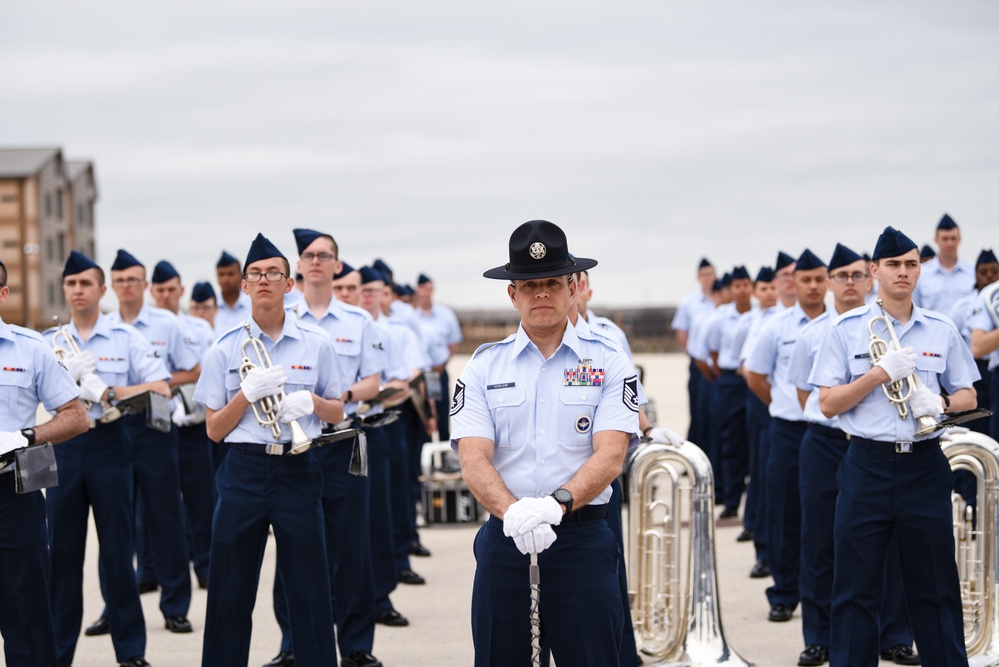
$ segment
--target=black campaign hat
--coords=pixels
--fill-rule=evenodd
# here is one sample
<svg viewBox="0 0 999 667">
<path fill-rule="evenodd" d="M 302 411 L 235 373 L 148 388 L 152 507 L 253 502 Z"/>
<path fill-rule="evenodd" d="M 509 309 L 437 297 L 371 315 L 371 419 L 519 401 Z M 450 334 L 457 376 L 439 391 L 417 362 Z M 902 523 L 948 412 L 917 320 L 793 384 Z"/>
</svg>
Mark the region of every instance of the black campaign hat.
<svg viewBox="0 0 999 667">
<path fill-rule="evenodd" d="M 483 272 L 485 278 L 505 280 L 526 280 L 566 275 L 590 269 L 596 266 L 598 262 L 592 259 L 570 256 L 564 232 L 556 224 L 543 220 L 533 220 L 522 224 L 512 233 L 509 243 L 509 263 Z"/>
</svg>

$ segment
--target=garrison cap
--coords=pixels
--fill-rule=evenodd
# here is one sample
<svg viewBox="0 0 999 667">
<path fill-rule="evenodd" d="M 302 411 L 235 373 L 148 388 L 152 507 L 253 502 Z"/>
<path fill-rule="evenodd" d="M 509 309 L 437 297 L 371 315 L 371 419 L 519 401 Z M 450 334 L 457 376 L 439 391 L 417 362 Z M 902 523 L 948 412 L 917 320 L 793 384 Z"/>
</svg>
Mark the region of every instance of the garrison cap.
<svg viewBox="0 0 999 667">
<path fill-rule="evenodd" d="M 897 257 L 905 254 L 918 247 L 910 238 L 900 231 L 888 225 L 879 237 L 872 255 L 872 260 L 875 261 L 885 258 Z"/>
<path fill-rule="evenodd" d="M 699 261 L 698 269 L 709 268 L 713 266 L 710 261 L 706 258 L 701 258 L 700 263 Z"/>
<path fill-rule="evenodd" d="M 772 268 L 767 266 L 764 266 L 759 269 L 754 282 L 760 282 L 767 283 L 772 282 L 775 278 L 775 274 Z"/>
<path fill-rule="evenodd" d="M 920 250 L 920 259 L 930 259 L 935 258 L 936 254 L 932 247 L 925 243 Z"/>
<path fill-rule="evenodd" d="M 358 269 L 361 277 L 361 283 L 365 284 L 378 281 L 386 282 L 386 278 L 382 272 L 370 266 L 364 266 Z"/>
<path fill-rule="evenodd" d="M 216 298 L 216 294 L 211 284 L 203 281 L 202 282 L 198 282 L 193 286 L 191 294 L 191 302 L 203 302 L 209 299 Z"/>
<path fill-rule="evenodd" d="M 954 229 L 958 227 L 957 223 L 947 214 L 945 213 L 938 223 L 937 230 L 949 230 Z"/>
<path fill-rule="evenodd" d="M 333 280 L 337 280 L 356 270 L 354 268 L 345 262 L 341 261 L 342 267 L 340 271 L 333 276 Z"/>
<path fill-rule="evenodd" d="M 381 258 L 377 258 L 373 261 L 372 266 L 373 268 L 379 271 L 387 276 L 393 273 L 391 268 Z"/>
<path fill-rule="evenodd" d="M 723 285 L 722 278 L 716 278 L 712 285 L 712 292 L 715 293 L 719 292 L 723 289 Z"/>
<path fill-rule="evenodd" d="M 739 280 L 741 279 L 750 280 L 750 276 L 745 266 L 735 266 L 731 274 L 731 280 Z"/>
<path fill-rule="evenodd" d="M 151 283 L 156 284 L 163 283 L 173 278 L 180 278 L 179 274 L 172 264 L 166 260 L 162 260 L 155 265 L 151 278 Z"/>
<path fill-rule="evenodd" d="M 563 230 L 553 223 L 543 220 L 532 220 L 519 225 L 511 235 L 509 243 L 509 263 L 483 272 L 485 278 L 508 280 L 525 280 L 559 276 L 572 274 L 593 268 L 598 264 L 596 260 L 585 258 L 572 258 L 568 251 L 567 240 Z"/>
<path fill-rule="evenodd" d="M 826 268 L 826 264 L 818 257 L 808 249 L 806 248 L 795 262 L 795 272 L 822 268 Z"/>
<path fill-rule="evenodd" d="M 244 272 L 249 265 L 260 260 L 272 258 L 278 258 L 287 259 L 274 244 L 259 232 L 251 245 L 243 267 Z"/>
<path fill-rule="evenodd" d="M 994 253 L 992 249 L 983 249 L 978 257 L 976 261 L 976 267 L 983 264 L 999 263 L 999 261 Z"/>
<path fill-rule="evenodd" d="M 318 238 L 325 237 L 332 239 L 332 235 L 309 229 L 297 228 L 293 230 L 299 256 L 303 253 L 308 246 Z"/>
<path fill-rule="evenodd" d="M 726 272 L 721 279 L 721 288 L 725 288 L 730 287 L 732 281 L 732 277 L 731 273 Z"/>
<path fill-rule="evenodd" d="M 432 282 L 431 278 L 429 278 L 426 274 L 420 273 L 417 280 L 417 285 L 421 285 Z"/>
<path fill-rule="evenodd" d="M 114 262 L 111 267 L 112 271 L 124 270 L 136 266 L 144 267 L 144 265 L 132 255 L 123 249 L 118 249 Z"/>
<path fill-rule="evenodd" d="M 239 265 L 239 262 L 237 258 L 225 251 L 222 251 L 220 258 L 217 262 L 216 267 L 217 268 L 227 267 L 233 265 Z"/>
<path fill-rule="evenodd" d="M 71 250 L 64 266 L 63 277 L 74 275 L 93 268 L 100 268 L 95 262 L 85 255 L 75 250 Z"/>
<path fill-rule="evenodd" d="M 408 284 L 402 285 L 402 296 L 414 296 L 415 292 L 414 288 Z"/>
<path fill-rule="evenodd" d="M 794 263 L 795 259 L 786 253 L 782 251 L 778 251 L 778 254 L 774 269 L 775 273 L 786 267 Z"/>
<path fill-rule="evenodd" d="M 837 242 L 828 267 L 830 271 L 853 263 L 857 261 L 863 260 L 863 257 L 844 245 Z"/>
</svg>

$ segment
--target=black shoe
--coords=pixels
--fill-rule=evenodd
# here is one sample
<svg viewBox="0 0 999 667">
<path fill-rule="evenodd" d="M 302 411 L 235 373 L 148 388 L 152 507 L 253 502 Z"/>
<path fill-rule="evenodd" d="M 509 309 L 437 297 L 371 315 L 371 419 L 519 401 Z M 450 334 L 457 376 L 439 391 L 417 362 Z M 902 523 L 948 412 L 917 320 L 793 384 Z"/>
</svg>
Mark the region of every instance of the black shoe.
<svg viewBox="0 0 999 667">
<path fill-rule="evenodd" d="M 180 634 L 193 632 L 193 628 L 189 620 L 183 615 L 177 615 L 165 619 L 165 628 L 171 632 Z"/>
<path fill-rule="evenodd" d="M 295 663 L 295 659 L 293 654 L 284 652 L 280 652 L 277 656 L 263 666 L 264 667 L 294 667 Z"/>
<path fill-rule="evenodd" d="M 882 652 L 880 656 L 882 660 L 890 660 L 901 665 L 917 665 L 921 664 L 919 656 L 913 651 L 911 647 L 904 645 L 896 645 L 890 649 Z"/>
<path fill-rule="evenodd" d="M 394 627 L 402 627 L 410 625 L 408 619 L 394 609 L 388 609 L 377 613 L 376 618 L 376 623 Z"/>
<path fill-rule="evenodd" d="M 123 662 L 119 663 L 119 667 L 150 667 L 150 663 L 147 662 L 143 656 L 133 656 L 133 657 Z"/>
<path fill-rule="evenodd" d="M 829 654 L 827 649 L 817 645 L 810 645 L 799 655 L 798 665 L 803 667 L 824 665 L 824 663 L 828 662 Z"/>
<path fill-rule="evenodd" d="M 750 578 L 765 578 L 771 576 L 771 572 L 766 561 L 758 560 L 754 565 L 750 573 Z"/>
<path fill-rule="evenodd" d="M 138 590 L 140 594 L 143 594 L 156 591 L 158 588 L 157 582 L 150 581 L 138 580 L 137 583 Z"/>
<path fill-rule="evenodd" d="M 737 537 L 736 540 L 738 542 L 745 542 L 752 541 L 754 537 L 754 533 L 752 531 L 744 529 Z"/>
<path fill-rule="evenodd" d="M 718 518 L 721 519 L 736 518 L 738 515 L 738 508 L 732 508 L 726 507 L 720 514 Z"/>
<path fill-rule="evenodd" d="M 87 636 L 98 636 L 108 634 L 110 631 L 107 617 L 102 615 L 98 620 L 85 629 L 84 634 Z"/>
<path fill-rule="evenodd" d="M 208 581 L 207 577 L 197 577 L 197 581 L 199 589 L 203 590 L 207 590 L 208 586 Z"/>
<path fill-rule="evenodd" d="M 792 616 L 792 609 L 782 604 L 773 605 L 768 615 L 768 620 L 772 622 L 785 622 L 790 620 Z"/>
<path fill-rule="evenodd" d="M 421 557 L 427 557 L 431 556 L 431 552 L 424 546 L 419 542 L 414 542 L 411 546 L 410 551 L 410 555 Z"/>
<path fill-rule="evenodd" d="M 382 667 L 382 662 L 380 661 L 368 651 L 361 651 L 342 658 L 340 665 L 342 667 Z"/>
<path fill-rule="evenodd" d="M 398 579 L 400 583 L 412 585 L 422 585 L 426 583 L 426 581 L 423 577 L 412 570 L 407 570 L 400 571 Z"/>
</svg>

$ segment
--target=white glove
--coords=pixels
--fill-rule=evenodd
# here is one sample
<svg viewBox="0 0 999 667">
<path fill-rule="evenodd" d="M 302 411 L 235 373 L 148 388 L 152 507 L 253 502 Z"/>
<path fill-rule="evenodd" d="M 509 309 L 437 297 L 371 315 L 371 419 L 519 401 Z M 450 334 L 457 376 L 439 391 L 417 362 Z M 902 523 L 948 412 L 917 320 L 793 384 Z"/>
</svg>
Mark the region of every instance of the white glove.
<svg viewBox="0 0 999 667">
<path fill-rule="evenodd" d="M 13 451 L 28 447 L 28 439 L 19 431 L 13 432 L 0 432 L 0 455 L 6 454 Z"/>
<path fill-rule="evenodd" d="M 648 433 L 652 443 L 661 444 L 666 444 L 674 446 L 681 446 L 684 440 L 677 432 L 665 427 L 654 427 Z"/>
<path fill-rule="evenodd" d="M 91 351 L 83 351 L 81 354 L 63 359 L 62 363 L 69 373 L 75 382 L 79 382 L 84 375 L 95 372 L 95 360 Z"/>
<path fill-rule="evenodd" d="M 193 425 L 198 422 L 197 417 L 187 413 L 183 405 L 179 405 L 172 414 L 172 422 L 178 427 L 185 427 Z"/>
<path fill-rule="evenodd" d="M 913 347 L 904 347 L 897 350 L 888 350 L 876 365 L 884 370 L 888 375 L 891 382 L 895 382 L 912 374 L 916 366 L 916 354 Z"/>
<path fill-rule="evenodd" d="M 937 417 L 944 412 L 943 398 L 925 386 L 920 385 L 917 389 L 909 398 L 909 404 L 912 414 L 915 418 L 928 417 Z"/>
<path fill-rule="evenodd" d="M 95 404 L 99 403 L 105 391 L 108 389 L 108 385 L 101 380 L 95 373 L 88 373 L 81 377 L 80 381 L 81 399 L 88 401 Z"/>
<path fill-rule="evenodd" d="M 513 537 L 516 546 L 521 553 L 527 555 L 533 553 L 540 553 L 551 546 L 558 537 L 550 524 L 542 524 L 531 530 L 521 535 L 517 535 Z"/>
<path fill-rule="evenodd" d="M 559 525 L 563 515 L 561 505 L 551 495 L 540 498 L 529 497 L 518 500 L 509 507 L 504 516 L 504 534 L 509 537 L 526 534 L 541 524 Z"/>
<path fill-rule="evenodd" d="M 245 397 L 250 403 L 254 403 L 265 397 L 275 395 L 282 389 L 288 377 L 280 364 L 269 368 L 256 367 L 248 371 L 240 386 Z"/>
<path fill-rule="evenodd" d="M 314 412 L 314 404 L 311 391 L 303 390 L 299 390 L 287 395 L 281 402 L 279 406 L 280 413 L 279 420 L 283 423 L 287 424 L 294 420 L 307 416 Z"/>
</svg>

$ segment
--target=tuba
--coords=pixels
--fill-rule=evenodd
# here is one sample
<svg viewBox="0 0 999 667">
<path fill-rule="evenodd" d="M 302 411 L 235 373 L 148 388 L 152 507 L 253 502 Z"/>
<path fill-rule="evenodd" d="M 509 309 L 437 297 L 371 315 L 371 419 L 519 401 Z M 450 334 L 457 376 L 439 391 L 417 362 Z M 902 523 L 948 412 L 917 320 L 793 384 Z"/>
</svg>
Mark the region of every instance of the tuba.
<svg viewBox="0 0 999 667">
<path fill-rule="evenodd" d="M 999 280 L 983 288 L 980 293 L 984 303 L 985 308 L 991 317 L 996 327 L 999 328 Z"/>
<path fill-rule="evenodd" d="M 901 344 L 896 334 L 890 318 L 883 308 L 883 300 L 879 298 L 876 303 L 881 311 L 881 315 L 871 318 L 868 324 L 868 329 L 870 336 L 869 349 L 872 366 L 876 366 L 878 362 L 888 350 L 888 344 L 874 332 L 874 325 L 878 322 L 883 322 L 889 335 L 891 344 L 895 350 L 901 349 Z M 895 406 L 901 419 L 907 419 L 910 415 L 908 399 L 918 389 L 917 376 L 913 373 L 906 377 L 895 382 L 887 382 L 882 385 L 883 392 L 890 403 Z M 919 417 L 915 435 L 924 435 L 937 431 L 940 423 L 931 417 Z"/>
<path fill-rule="evenodd" d="M 728 647 L 722 631 L 717 574 L 715 567 L 713 473 L 706 454 L 694 444 L 685 441 L 680 447 L 656 444 L 639 447 L 629 461 L 629 593 L 637 646 L 650 665 L 727 665 L 737 667 L 753 667 Z"/>
<path fill-rule="evenodd" d="M 965 643 L 970 664 L 995 664 L 999 659 L 999 622 L 997 570 L 999 566 L 999 520 L 999 443 L 985 435 L 973 432 L 942 436 L 941 445 L 953 471 L 965 471 L 973 475 L 976 481 L 975 507 L 955 491 L 952 495 L 954 522 L 955 556 L 957 561 L 963 610 Z"/>
<path fill-rule="evenodd" d="M 251 406 L 255 417 L 262 428 L 270 428 L 275 441 L 281 442 L 282 428 L 279 420 L 280 414 L 280 404 L 285 395 L 283 390 L 279 390 L 276 394 L 262 398 Z M 243 324 L 249 338 L 241 346 L 243 357 L 239 370 L 240 379 L 244 379 L 249 371 L 257 367 L 268 368 L 273 366 L 269 355 L 262 341 L 253 336 L 248 322 Z M 296 420 L 292 420 L 288 425 L 291 432 L 292 442 L 288 453 L 293 455 L 303 453 L 311 448 L 312 442 Z M 251 352 L 256 359 L 250 358 Z"/>
<path fill-rule="evenodd" d="M 72 334 L 61 324 L 58 316 L 53 316 L 56 329 L 51 340 L 55 356 L 61 360 L 81 355 L 81 350 Z M 97 422 L 104 424 L 110 423 L 120 418 L 122 414 L 118 408 L 112 405 L 107 401 L 101 400 L 102 414 L 98 417 Z M 92 401 L 83 400 L 84 407 L 88 412 L 92 407 Z"/>
</svg>

